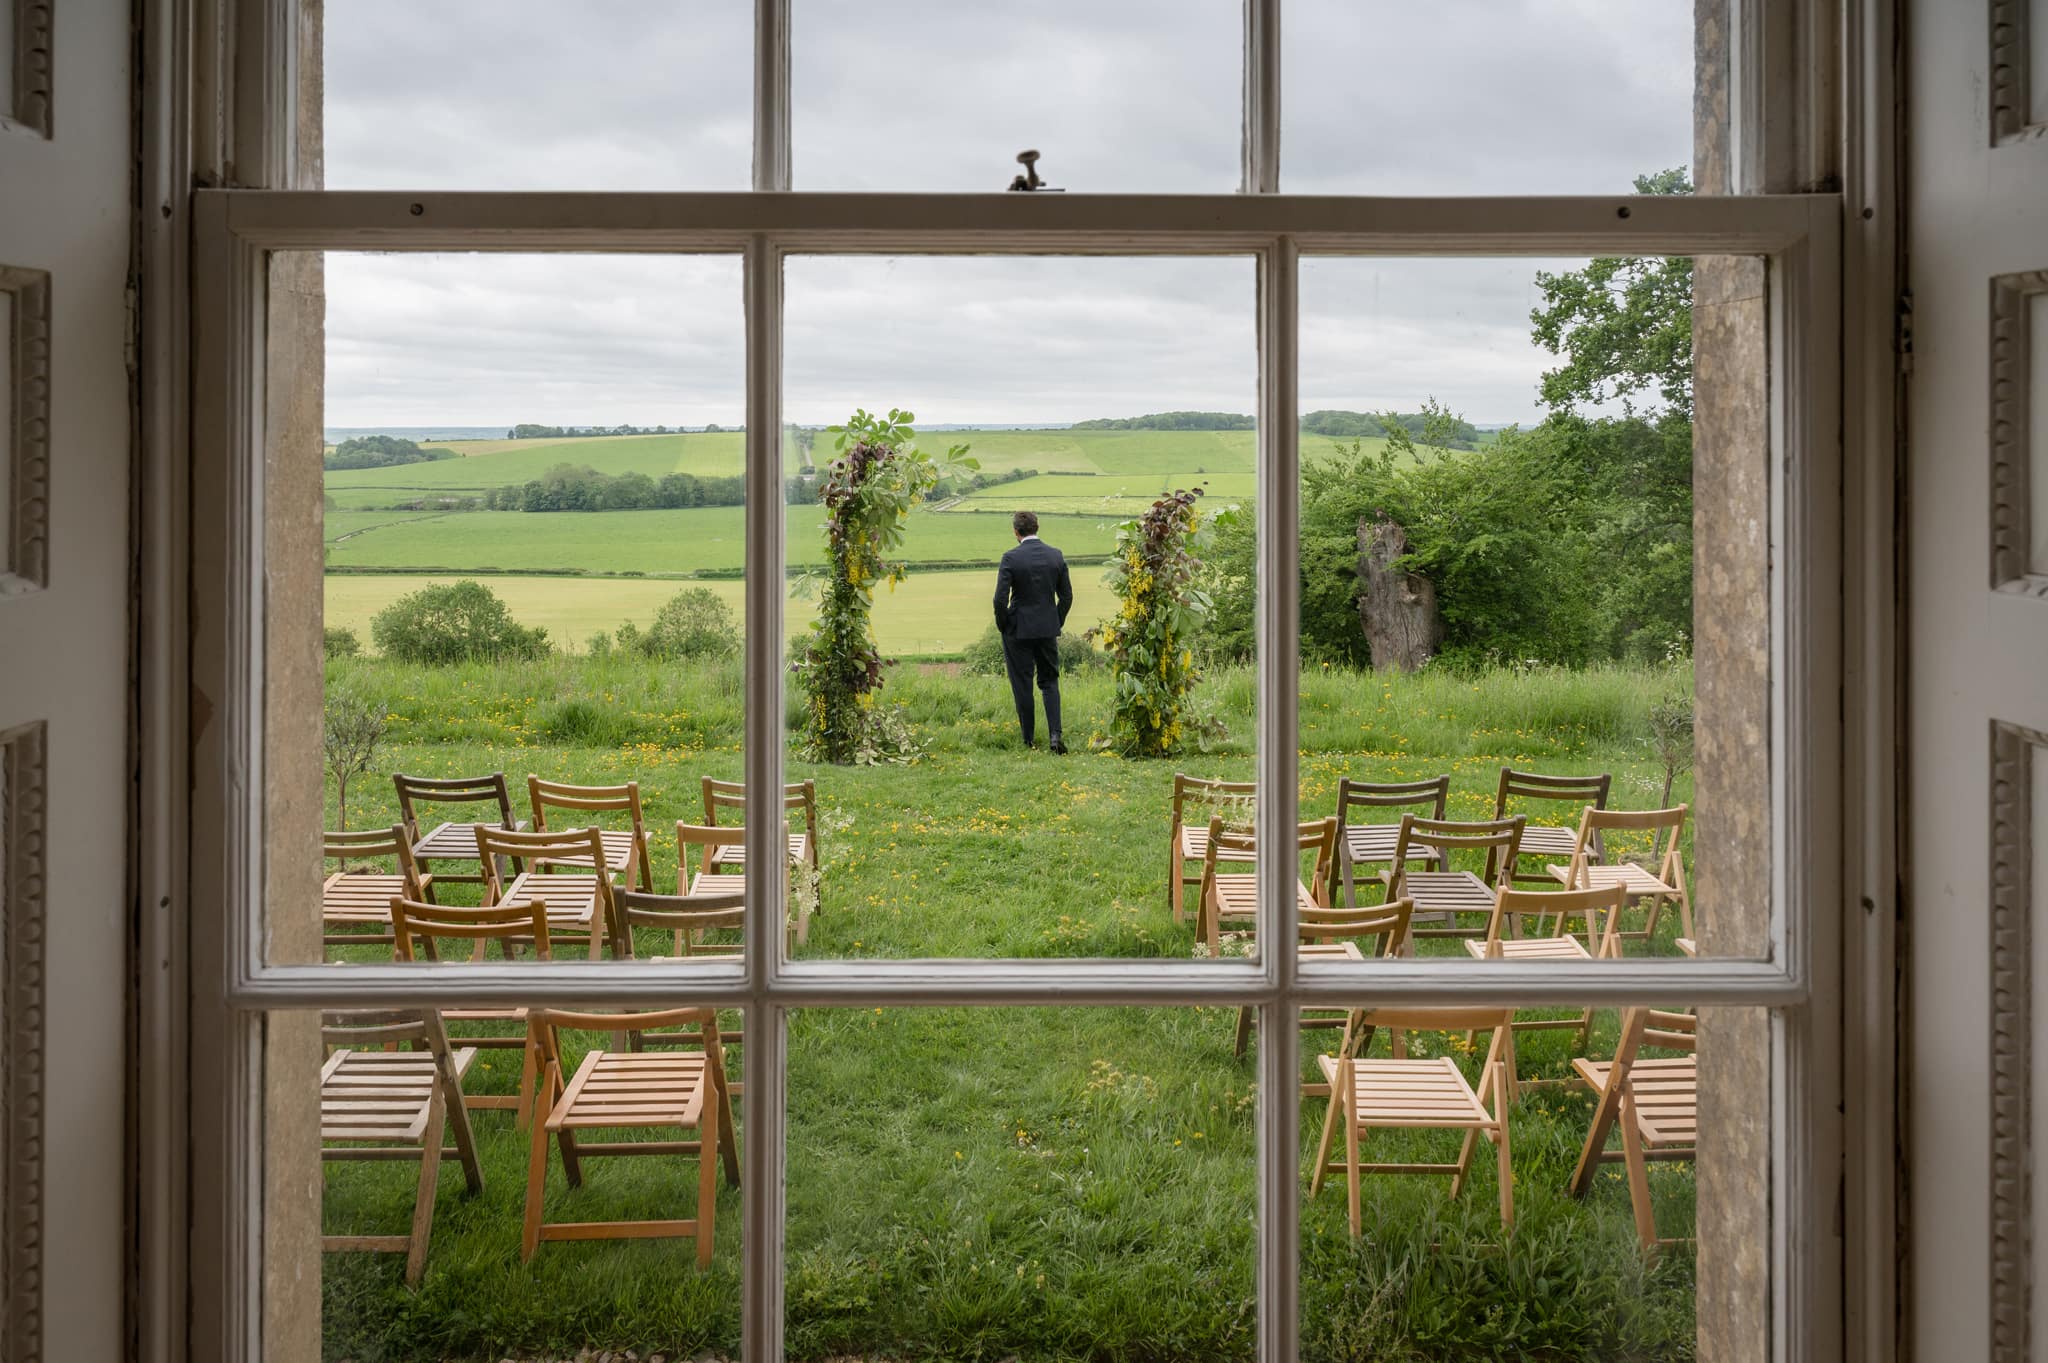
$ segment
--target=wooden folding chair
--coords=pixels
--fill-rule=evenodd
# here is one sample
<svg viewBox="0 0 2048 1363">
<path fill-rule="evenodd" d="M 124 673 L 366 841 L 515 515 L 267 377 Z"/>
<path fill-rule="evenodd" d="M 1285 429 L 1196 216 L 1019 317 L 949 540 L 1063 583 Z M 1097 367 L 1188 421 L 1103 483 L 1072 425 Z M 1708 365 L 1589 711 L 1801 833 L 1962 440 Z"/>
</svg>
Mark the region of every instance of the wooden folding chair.
<svg viewBox="0 0 2048 1363">
<path fill-rule="evenodd" d="M 430 1010 L 422 1013 L 323 1016 L 322 1039 L 332 1048 L 320 1075 L 320 1132 L 323 1161 L 419 1160 L 420 1170 L 411 1227 L 408 1235 L 322 1235 L 322 1251 L 405 1252 L 407 1283 L 417 1283 L 424 1269 L 442 1157 L 453 1153 L 461 1163 L 470 1193 L 482 1191 L 483 1178 L 461 1092 L 462 1077 L 476 1055 L 472 1048 L 451 1050 L 438 1016 Z M 453 1148 L 442 1148 L 443 1131 L 452 1128 Z M 383 1046 L 400 1044 L 423 1049 L 385 1050 Z"/>
<path fill-rule="evenodd" d="M 1584 1197 L 1600 1164 L 1619 1160 L 1625 1163 L 1633 1214 L 1640 1242 L 1647 1252 L 1686 1241 L 1657 1238 L 1647 1176 L 1648 1161 L 1693 1160 L 1696 1156 L 1698 1105 L 1696 1054 L 1696 1018 L 1690 1014 L 1639 1008 L 1624 1011 L 1620 1040 L 1612 1062 L 1574 1059 L 1574 1070 L 1598 1094 L 1593 1120 L 1570 1186 L 1573 1197 Z M 1645 1045 L 1685 1053 L 1671 1058 L 1647 1058 L 1639 1053 Z M 1610 1135 L 1619 1125 L 1622 1150 L 1608 1150 Z"/>
<path fill-rule="evenodd" d="M 1298 908 L 1299 951 L 1302 959 L 1367 959 L 1397 955 L 1407 933 L 1413 904 L 1405 899 L 1393 903 L 1355 908 L 1303 905 Z M 1360 1009 L 1303 1009 L 1298 1023 L 1303 1031 L 1349 1028 L 1357 1019 Z M 1255 1009 L 1245 1007 L 1240 1010 L 1234 1053 L 1240 1059 L 1246 1052 Z M 1303 1094 L 1316 1097 L 1324 1091 L 1321 1085 L 1304 1086 Z"/>
<path fill-rule="evenodd" d="M 399 773 L 393 775 L 404 831 L 423 874 L 430 873 L 434 862 L 476 863 L 476 847 L 473 829 L 480 825 L 523 832 L 527 823 L 515 817 L 504 773 L 496 772 L 473 778 L 422 778 Z M 440 822 L 423 835 L 417 804 L 489 805 L 496 818 L 469 822 Z M 485 877 L 479 865 L 473 873 L 439 873 L 438 880 L 444 884 L 484 884 Z"/>
<path fill-rule="evenodd" d="M 518 902 L 542 903 L 550 938 L 586 939 L 590 959 L 599 959 L 604 942 L 614 934 L 613 883 L 610 871 L 554 870 L 550 867 L 580 868 L 603 864 L 604 852 L 599 829 L 509 831 L 478 827 L 473 832 L 486 876 L 485 899 L 487 907 Z M 528 862 L 531 868 L 506 881 L 499 863 L 516 859 Z"/>
<path fill-rule="evenodd" d="M 1409 939 L 1420 937 L 1469 937 L 1483 934 L 1485 926 L 1461 924 L 1458 915 L 1493 914 L 1496 886 L 1506 883 L 1515 860 L 1525 821 L 1522 816 L 1490 821 L 1425 820 L 1404 814 L 1398 831 L 1394 859 L 1382 877 L 1388 902 L 1408 896 L 1415 904 Z M 1484 875 L 1465 870 L 1418 871 L 1409 869 L 1410 849 L 1421 843 L 1446 856 L 1453 851 L 1485 852 L 1486 858 Z M 1428 928 L 1413 925 L 1427 916 L 1442 925 Z"/>
<path fill-rule="evenodd" d="M 1586 807 L 1566 865 L 1546 868 L 1552 881 L 1574 889 L 1619 887 L 1628 901 L 1650 900 L 1646 926 L 1638 931 L 1617 931 L 1617 939 L 1652 940 L 1665 901 L 1674 899 L 1679 907 L 1682 940 L 1696 941 L 1689 892 L 1681 854 L 1682 837 L 1689 806 L 1681 805 L 1666 810 L 1628 811 Z M 1650 859 L 1657 867 L 1653 872 L 1631 861 L 1616 858 L 1603 864 L 1597 850 L 1603 845 L 1602 834 L 1606 832 L 1653 832 Z"/>
<path fill-rule="evenodd" d="M 678 1237 L 695 1238 L 699 1270 L 710 1266 L 714 1242 L 717 1165 L 722 1157 L 728 1184 L 738 1186 L 738 1155 L 723 1053 L 714 1009 L 685 1007 L 638 1014 L 604 1014 L 535 1008 L 529 1017 L 529 1034 L 539 1060 L 541 1110 L 547 1114 L 532 1130 L 521 1257 L 530 1260 L 542 1240 Z M 548 1143 L 558 1144 L 570 1188 L 581 1187 L 583 1157 L 697 1155 L 699 1170 L 696 1218 L 601 1222 L 548 1223 L 543 1218 Z M 702 1035 L 702 1050 L 646 1052 L 591 1049 L 568 1079 L 559 1034 L 564 1029 L 620 1033 L 694 1024 Z M 597 1130 L 669 1130 L 696 1134 L 688 1139 L 596 1143 L 583 1140 L 582 1133 Z"/>
<path fill-rule="evenodd" d="M 1218 865 L 1226 861 L 1255 862 L 1257 856 L 1256 833 L 1250 824 L 1226 824 L 1221 815 L 1213 815 L 1203 835 L 1204 848 L 1198 907 L 1197 934 L 1214 955 L 1220 951 L 1220 929 L 1224 920 L 1250 925 L 1258 919 L 1257 871 L 1219 872 Z M 1334 855 L 1335 819 L 1326 818 L 1299 823 L 1294 850 L 1299 854 L 1313 854 L 1313 869 L 1307 882 L 1297 879 L 1297 905 L 1304 910 L 1324 906 L 1320 896 Z"/>
<path fill-rule="evenodd" d="M 411 843 L 402 825 L 359 831 L 328 831 L 324 834 L 323 857 L 337 861 L 338 869 L 326 877 L 322 887 L 323 946 L 392 944 L 393 940 L 389 902 L 394 896 L 422 900 L 431 889 L 432 878 L 421 874 L 412 855 Z M 359 859 L 392 857 L 396 870 L 390 873 L 351 869 L 350 863 Z"/>
<path fill-rule="evenodd" d="M 596 827 L 603 845 L 603 866 L 618 877 L 619 884 L 653 891 L 648 839 L 637 781 L 607 786 L 585 786 L 546 781 L 529 774 L 528 785 L 533 832 L 549 831 L 548 810 L 569 811 L 569 817 L 557 817 L 553 829 Z M 589 815 L 624 814 L 630 827 L 624 829 L 599 828 Z M 595 869 L 595 863 L 588 860 L 569 860 L 538 864 Z"/>
<path fill-rule="evenodd" d="M 1247 815 L 1256 791 L 1256 782 L 1231 782 L 1192 777 L 1176 772 L 1173 785 L 1169 856 L 1169 902 L 1176 922 L 1184 920 L 1184 890 L 1187 884 L 1199 884 L 1200 872 L 1190 877 L 1186 868 L 1189 862 L 1204 863 L 1208 856 L 1207 833 L 1208 820 L 1189 822 L 1189 804 L 1196 804 L 1213 811 L 1218 804 L 1242 806 Z M 1248 861 L 1252 857 L 1237 850 L 1230 850 L 1217 859 L 1225 861 Z M 1229 821 L 1238 823 L 1247 822 L 1248 818 Z"/>
<path fill-rule="evenodd" d="M 1353 807 L 1374 809 L 1428 807 L 1428 819 L 1444 820 L 1451 777 L 1447 774 L 1429 780 L 1395 783 L 1376 783 L 1340 778 L 1337 805 L 1338 836 L 1335 872 L 1341 878 L 1343 892 L 1340 900 L 1334 883 L 1324 896 L 1327 903 L 1356 906 L 1355 870 L 1358 866 L 1392 862 L 1400 824 L 1354 823 L 1348 818 Z M 1407 849 L 1407 857 L 1440 870 L 1448 869 L 1442 852 L 1425 844 L 1417 844 Z"/>
<path fill-rule="evenodd" d="M 540 961 L 552 959 L 546 904 L 538 899 L 518 899 L 483 907 L 452 906 L 394 898 L 389 906 L 396 939 L 395 954 L 400 961 L 440 960 L 440 941 L 473 942 L 471 960 L 482 961 L 489 942 L 498 941 L 503 957 L 512 959 L 515 948 L 528 947 Z M 451 1038 L 477 1049 L 520 1050 L 521 1072 L 516 1096 L 464 1093 L 464 1105 L 472 1110 L 514 1110 L 518 1127 L 525 1127 L 531 1106 L 535 1063 L 525 1035 L 527 1011 L 524 1007 L 443 1009 L 440 1016 L 446 1025 L 463 1029 Z M 517 1024 L 513 1033 L 469 1030 L 503 1024 Z"/>
<path fill-rule="evenodd" d="M 1338 1056 L 1319 1056 L 1319 1064 L 1330 1087 L 1329 1104 L 1315 1162 L 1310 1195 L 1318 1194 L 1328 1174 L 1342 1170 L 1346 1176 L 1350 1232 L 1355 1239 L 1362 1233 L 1360 1179 L 1365 1173 L 1450 1174 L 1454 1199 L 1464 1184 L 1478 1140 L 1483 1137 L 1496 1148 L 1501 1223 L 1507 1228 L 1513 1220 L 1512 1179 L 1508 1116 L 1512 1104 L 1513 1038 L 1510 1012 L 1496 1008 L 1379 1008 L 1364 1012 L 1362 1026 L 1391 1031 L 1491 1031 L 1492 1037 L 1476 1090 L 1452 1057 L 1378 1060 L 1352 1054 L 1348 1042 Z M 1374 1128 L 1461 1130 L 1466 1134 L 1456 1163 L 1362 1163 L 1359 1150 L 1367 1134 Z M 1340 1117 L 1345 1135 L 1345 1159 L 1333 1162 L 1331 1152 Z"/>
<path fill-rule="evenodd" d="M 1576 809 L 1589 805 L 1604 809 L 1609 798 L 1612 776 L 1606 772 L 1595 776 L 1551 776 L 1503 767 L 1499 781 L 1494 816 L 1498 820 L 1511 816 L 1510 803 L 1519 800 L 1539 800 L 1559 802 Z M 1515 866 L 1511 867 L 1513 883 L 1549 885 L 1543 868 L 1525 872 L 1519 864 L 1520 858 L 1560 858 L 1570 856 L 1575 834 L 1572 825 L 1529 822 L 1525 827 Z M 1599 860 L 1601 850 L 1596 841 L 1592 850 L 1593 860 Z"/>
<path fill-rule="evenodd" d="M 632 932 L 637 926 L 671 931 L 676 956 L 733 956 L 743 952 L 742 942 L 705 942 L 706 932 L 743 931 L 747 901 L 747 879 L 744 873 L 720 873 L 712 870 L 712 859 L 724 839 L 743 828 L 678 823 L 678 891 L 672 896 L 620 890 L 613 894 L 624 938 L 614 944 L 614 954 L 623 958 L 637 954 Z M 691 867 L 693 848 L 699 865 Z"/>
<path fill-rule="evenodd" d="M 1624 898 L 1617 888 L 1539 892 L 1512 889 L 1504 885 L 1498 889 L 1495 907 L 1483 940 L 1466 939 L 1464 946 L 1469 955 L 1482 959 L 1579 961 L 1620 956 L 1616 931 Z M 1577 1030 L 1576 1046 L 1583 1051 L 1589 1040 L 1593 1009 L 1585 1008 L 1577 1019 L 1516 1019 L 1515 1031 Z M 1573 919 L 1584 919 L 1587 937 L 1583 942 L 1568 930 Z M 1531 924 L 1529 932 L 1522 931 L 1525 923 Z"/>
<path fill-rule="evenodd" d="M 805 781 L 784 785 L 784 812 L 802 810 L 802 830 L 788 833 L 789 860 L 806 864 L 814 871 L 820 866 L 817 833 L 817 799 L 815 781 Z M 706 777 L 701 782 L 706 826 L 719 826 L 721 811 L 734 814 L 742 825 L 745 820 L 745 784 Z M 744 870 L 745 862 L 743 839 L 736 838 L 712 848 L 710 870 L 722 871 L 730 869 Z"/>
</svg>

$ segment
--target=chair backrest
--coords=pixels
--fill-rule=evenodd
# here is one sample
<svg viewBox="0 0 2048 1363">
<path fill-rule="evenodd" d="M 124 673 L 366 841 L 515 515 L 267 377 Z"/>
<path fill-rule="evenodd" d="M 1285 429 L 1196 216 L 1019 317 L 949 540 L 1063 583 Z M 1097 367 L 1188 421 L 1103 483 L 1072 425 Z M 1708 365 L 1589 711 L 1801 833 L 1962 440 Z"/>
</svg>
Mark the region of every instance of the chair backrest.
<svg viewBox="0 0 2048 1363">
<path fill-rule="evenodd" d="M 402 820 L 408 836 L 416 842 L 421 834 L 415 802 L 453 804 L 491 804 L 496 810 L 496 822 L 509 828 L 515 821 L 506 778 L 502 772 L 493 772 L 488 775 L 470 778 L 427 778 L 394 773 L 393 780 L 399 802 Z"/>
<path fill-rule="evenodd" d="M 348 863 L 357 860 L 389 857 L 393 859 L 397 873 L 404 877 L 408 895 L 419 897 L 418 874 L 406 828 L 400 824 L 386 827 L 354 831 L 328 830 L 323 833 L 323 857 L 339 862 L 339 869 L 347 869 Z"/>
<path fill-rule="evenodd" d="M 706 826 L 718 826 L 720 810 L 734 811 L 743 822 L 745 815 L 745 783 L 704 777 L 701 782 Z M 784 811 L 802 810 L 805 832 L 815 839 L 817 828 L 816 784 L 812 779 L 784 785 Z M 721 845 L 732 845 L 733 839 L 727 836 Z"/>
<path fill-rule="evenodd" d="M 1255 826 L 1249 823 L 1226 822 L 1220 814 L 1212 814 L 1208 822 L 1208 840 L 1204 858 L 1202 881 L 1204 895 L 1213 882 L 1219 857 L 1232 852 L 1253 855 L 1258 851 Z M 1330 869 L 1334 859 L 1337 835 L 1337 823 L 1334 816 L 1301 822 L 1297 827 L 1296 851 L 1315 854 L 1309 884 L 1320 890 L 1328 882 Z"/>
<path fill-rule="evenodd" d="M 595 1013 L 536 1007 L 528 1012 L 528 1037 L 542 1074 L 542 1092 L 550 1104 L 563 1088 L 565 1072 L 559 1035 L 561 1030 L 600 1031 L 637 1036 L 644 1031 L 681 1026 L 695 1026 L 699 1030 L 712 1082 L 720 1093 L 729 1097 L 722 1044 L 714 1008 L 686 1006 L 640 1013 Z"/>
<path fill-rule="evenodd" d="M 1522 923 L 1529 919 L 1541 920 L 1555 914 L 1557 921 L 1549 936 L 1565 936 L 1570 919 L 1583 916 L 1587 924 L 1586 946 L 1589 954 L 1601 955 L 1611 945 L 1618 950 L 1618 940 L 1614 936 L 1627 895 L 1619 884 L 1607 888 L 1536 891 L 1514 889 L 1504 880 L 1496 892 L 1496 901 L 1485 936 L 1488 957 L 1501 956 L 1500 943 L 1509 937 L 1522 937 Z"/>
<path fill-rule="evenodd" d="M 323 1013 L 321 1019 L 321 1039 L 328 1049 L 349 1049 L 410 1044 L 432 1052 L 445 1080 L 459 1092 L 459 1084 L 453 1070 L 449 1043 L 440 1013 L 434 1009 L 415 1010 L 340 1011 Z"/>
<path fill-rule="evenodd" d="M 1366 1027 L 1445 1032 L 1492 1030 L 1506 1031 L 1512 1022 L 1513 1010 L 1488 1005 L 1448 1006 L 1394 1006 L 1365 1009 L 1361 1021 Z"/>
<path fill-rule="evenodd" d="M 690 886 L 693 851 L 699 871 L 711 872 L 713 854 L 717 849 L 739 845 L 744 846 L 747 828 L 742 824 L 693 824 L 679 820 L 676 825 L 678 848 L 678 890 L 685 890 Z"/>
<path fill-rule="evenodd" d="M 627 815 L 637 842 L 644 847 L 646 834 L 638 784 L 634 781 L 616 785 L 586 786 L 547 781 L 529 774 L 528 785 L 533 831 L 546 831 L 549 827 L 545 813 L 550 809 L 575 811 L 578 815 L 620 813 Z M 571 821 L 579 826 L 590 823 L 588 819 L 578 818 Z"/>
<path fill-rule="evenodd" d="M 1219 805 L 1248 805 L 1256 796 L 1256 782 L 1233 782 L 1194 777 L 1175 772 L 1172 801 L 1172 821 L 1176 832 L 1185 822 L 1186 805 L 1191 802 L 1211 807 Z"/>
<path fill-rule="evenodd" d="M 1298 937 L 1304 943 L 1355 942 L 1367 957 L 1385 957 L 1399 954 L 1406 940 L 1414 907 L 1413 899 L 1402 898 L 1386 903 L 1355 908 L 1335 907 L 1302 907 L 1299 912 Z"/>
<path fill-rule="evenodd" d="M 1428 805 L 1430 811 L 1427 817 L 1439 820 L 1445 818 L 1451 777 L 1446 774 L 1432 779 L 1409 782 L 1379 783 L 1340 778 L 1336 814 L 1340 829 L 1349 826 L 1348 811 L 1354 806 L 1377 808 L 1409 808 Z"/>
<path fill-rule="evenodd" d="M 1463 821 L 1424 819 L 1406 813 L 1401 818 L 1391 870 L 1390 895 L 1398 896 L 1407 873 L 1406 865 L 1411 847 L 1422 844 L 1445 851 L 1485 851 L 1487 858 L 1484 879 L 1490 886 L 1502 883 L 1512 872 L 1526 818 L 1519 815 L 1486 821 Z"/>
<path fill-rule="evenodd" d="M 531 941 L 539 959 L 552 959 L 544 899 L 524 899 L 480 907 L 434 904 L 406 898 L 391 899 L 395 957 L 405 961 L 417 960 L 416 951 L 422 951 L 429 960 L 439 960 L 438 941 L 461 940 L 479 943 L 496 940 L 502 943 Z"/>
<path fill-rule="evenodd" d="M 1612 774 L 1606 773 L 1590 776 L 1554 776 L 1503 767 L 1498 785 L 1495 809 L 1495 818 L 1508 817 L 1510 800 L 1533 799 L 1563 802 L 1575 806 L 1591 805 L 1596 808 L 1605 808 L 1611 790 Z"/>
<path fill-rule="evenodd" d="M 706 892 L 693 895 L 667 895 L 628 890 L 615 891 L 614 898 L 620 930 L 614 953 L 621 957 L 633 956 L 632 929 L 644 927 L 676 933 L 683 956 L 693 955 L 693 935 L 703 930 L 743 930 L 745 918 L 745 892 L 738 889 L 727 892 Z M 740 877 L 713 877 L 739 883 Z"/>
<path fill-rule="evenodd" d="M 1610 832 L 1653 832 L 1653 857 L 1658 863 L 1658 875 L 1669 883 L 1676 884 L 1669 877 L 1678 873 L 1683 830 L 1690 808 L 1682 804 L 1671 808 L 1654 810 L 1611 810 L 1588 806 L 1583 810 L 1568 868 L 1568 885 L 1578 889 L 1585 884 L 1586 867 L 1603 854 L 1604 834 Z"/>
<path fill-rule="evenodd" d="M 1697 1047 L 1697 1017 L 1690 1013 L 1660 1010 L 1640 1006 L 1623 1010 L 1620 1033 L 1608 1085 L 1610 1091 L 1618 1091 L 1629 1067 L 1638 1057 L 1640 1050 L 1646 1046 L 1695 1054 Z"/>
</svg>

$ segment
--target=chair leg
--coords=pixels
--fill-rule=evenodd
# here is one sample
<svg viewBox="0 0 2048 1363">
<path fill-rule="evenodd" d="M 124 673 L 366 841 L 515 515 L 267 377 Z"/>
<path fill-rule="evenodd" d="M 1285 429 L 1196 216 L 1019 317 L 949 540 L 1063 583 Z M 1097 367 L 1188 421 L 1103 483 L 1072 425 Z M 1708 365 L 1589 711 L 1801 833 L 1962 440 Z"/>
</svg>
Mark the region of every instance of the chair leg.
<svg viewBox="0 0 2048 1363">
<path fill-rule="evenodd" d="M 738 1150 L 733 1118 L 733 1104 L 729 1091 L 717 1094 L 718 1118 L 717 1138 L 728 1184 L 736 1188 L 740 1185 L 739 1162 Z"/>
<path fill-rule="evenodd" d="M 1340 1109 L 1339 1104 L 1343 1097 L 1339 1086 L 1333 1082 L 1312 1176 L 1311 1196 L 1318 1194 L 1326 1179 Z"/>
<path fill-rule="evenodd" d="M 697 1266 L 700 1272 L 710 1267 L 714 1246 L 718 1159 L 717 1145 L 721 1144 L 713 1124 L 700 1121 L 698 1199 L 695 1234 Z"/>
<path fill-rule="evenodd" d="M 1354 1083 L 1343 1083 L 1339 1087 L 1345 1100 L 1344 1111 L 1346 1127 L 1347 1194 L 1348 1214 L 1350 1232 L 1354 1240 L 1362 1235 L 1360 1147 L 1362 1133 L 1357 1120 Z"/>
<path fill-rule="evenodd" d="M 1604 1091 L 1596 1097 L 1596 1108 L 1579 1161 L 1569 1185 L 1570 1194 L 1577 1199 L 1586 1195 L 1596 1174 L 1615 1120 L 1615 1104 L 1607 1101 L 1607 1095 Z"/>
<path fill-rule="evenodd" d="M 419 1181 L 408 1247 L 405 1278 L 408 1285 L 416 1284 L 423 1273 L 435 1204 L 446 1112 L 446 1105 L 438 1084 L 429 1100 L 429 1111 L 423 1134 Z"/>
<path fill-rule="evenodd" d="M 1479 1135 L 1478 1128 L 1467 1128 L 1461 1144 L 1460 1153 L 1453 1173 L 1450 1196 L 1454 1200 L 1458 1197 L 1468 1176 L 1471 1161 Z"/>
<path fill-rule="evenodd" d="M 572 1131 L 564 1127 L 558 1133 L 558 1142 L 565 1168 L 565 1175 L 568 1185 L 572 1188 L 580 1188 L 582 1181 L 580 1160 L 576 1146 L 576 1139 Z"/>
<path fill-rule="evenodd" d="M 1506 1104 L 1500 1104 L 1497 1109 L 1497 1133 L 1496 1146 L 1500 1209 L 1503 1229 L 1511 1227 L 1513 1222 L 1513 1178 L 1509 1134 L 1509 1118 Z"/>
<path fill-rule="evenodd" d="M 468 1109 L 458 1080 L 448 1088 L 452 1101 L 444 1103 L 446 1124 L 451 1127 L 458 1158 L 462 1166 L 468 1191 L 473 1194 L 483 1191 L 484 1181 Z"/>
<path fill-rule="evenodd" d="M 535 1117 L 534 1111 L 537 1076 L 537 1061 L 535 1049 L 530 1040 L 521 1046 L 522 1064 L 519 1085 L 518 1104 L 515 1117 L 515 1130 L 526 1130 Z"/>
<path fill-rule="evenodd" d="M 1647 1177 L 1647 1162 L 1636 1118 L 1635 1103 L 1624 1091 L 1620 1116 L 1626 1170 L 1634 1219 L 1639 1238 L 1646 1252 L 1656 1250 L 1656 1233 Z"/>
<path fill-rule="evenodd" d="M 1234 1058 L 1242 1059 L 1246 1052 L 1252 1025 L 1253 1009 L 1248 1006 L 1241 1008 L 1237 1022 L 1234 1052 Z"/>
<path fill-rule="evenodd" d="M 536 1104 L 531 1128 L 528 1176 L 522 1238 L 522 1261 L 529 1261 L 536 1251 L 541 1227 L 546 1170 L 548 1136 L 543 1119 Z"/>
<path fill-rule="evenodd" d="M 1169 903 L 1175 923 L 1184 921 L 1184 864 L 1180 854 L 1178 826 L 1172 832 L 1168 881 L 1169 891 Z"/>
</svg>

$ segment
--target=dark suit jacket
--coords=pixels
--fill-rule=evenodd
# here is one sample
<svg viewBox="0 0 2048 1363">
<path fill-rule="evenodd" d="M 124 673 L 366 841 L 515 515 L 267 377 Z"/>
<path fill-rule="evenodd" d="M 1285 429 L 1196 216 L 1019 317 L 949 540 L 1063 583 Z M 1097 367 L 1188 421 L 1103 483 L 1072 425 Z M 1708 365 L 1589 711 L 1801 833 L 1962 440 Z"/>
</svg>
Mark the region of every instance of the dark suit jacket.
<svg viewBox="0 0 2048 1363">
<path fill-rule="evenodd" d="M 1060 633 L 1075 598 L 1062 552 L 1036 539 L 1028 539 L 1002 555 L 994 601 L 995 619 L 1000 633 L 1019 639 L 1054 638 Z"/>
</svg>

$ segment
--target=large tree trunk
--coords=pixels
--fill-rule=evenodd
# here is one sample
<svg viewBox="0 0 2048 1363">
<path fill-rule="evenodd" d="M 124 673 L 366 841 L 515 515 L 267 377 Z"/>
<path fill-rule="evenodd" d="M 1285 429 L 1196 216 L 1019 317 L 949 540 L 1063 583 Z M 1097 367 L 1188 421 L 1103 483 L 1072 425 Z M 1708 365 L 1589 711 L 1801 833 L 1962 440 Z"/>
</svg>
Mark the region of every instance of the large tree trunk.
<svg viewBox="0 0 2048 1363">
<path fill-rule="evenodd" d="M 1409 548 L 1404 528 L 1388 519 L 1359 519 L 1357 532 L 1360 551 L 1358 572 L 1361 581 L 1360 616 L 1374 667 L 1414 672 L 1433 658 L 1442 641 L 1442 625 L 1438 614 L 1434 587 L 1427 579 L 1394 566 Z"/>
</svg>

